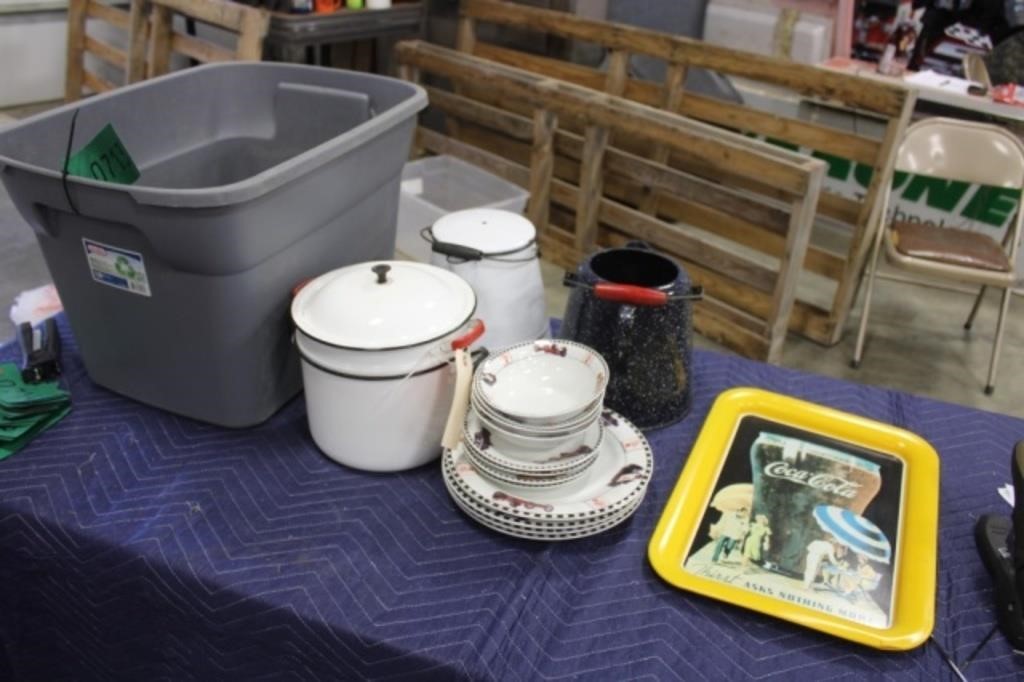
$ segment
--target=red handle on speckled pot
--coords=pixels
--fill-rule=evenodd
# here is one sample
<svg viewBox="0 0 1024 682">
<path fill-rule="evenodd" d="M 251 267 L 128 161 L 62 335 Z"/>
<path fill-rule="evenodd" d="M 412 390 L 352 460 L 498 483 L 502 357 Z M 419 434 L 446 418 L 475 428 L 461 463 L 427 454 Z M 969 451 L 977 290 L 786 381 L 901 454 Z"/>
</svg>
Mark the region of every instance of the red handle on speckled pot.
<svg viewBox="0 0 1024 682">
<path fill-rule="evenodd" d="M 694 301 L 701 300 L 703 296 L 703 288 L 698 286 L 692 287 L 688 293 L 673 293 L 664 290 L 634 285 L 620 284 L 609 282 L 588 283 L 577 274 L 566 272 L 563 277 L 563 285 L 570 287 L 587 288 L 592 290 L 596 298 L 607 301 L 637 306 L 656 307 L 663 306 L 671 301 L 686 300 Z"/>
<path fill-rule="evenodd" d="M 669 299 L 668 294 L 663 291 L 639 286 L 608 283 L 599 283 L 593 286 L 593 291 L 596 297 L 602 300 L 633 305 L 654 307 L 665 305 Z"/>
</svg>

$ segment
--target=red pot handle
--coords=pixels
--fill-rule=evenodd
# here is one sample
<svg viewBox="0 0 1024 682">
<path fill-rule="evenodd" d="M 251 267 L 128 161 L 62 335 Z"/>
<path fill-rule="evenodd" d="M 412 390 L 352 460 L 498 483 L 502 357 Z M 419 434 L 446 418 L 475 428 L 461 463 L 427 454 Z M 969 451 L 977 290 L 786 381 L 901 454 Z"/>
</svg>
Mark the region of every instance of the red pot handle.
<svg viewBox="0 0 1024 682">
<path fill-rule="evenodd" d="M 669 301 L 668 294 L 663 291 L 639 286 L 608 283 L 598 283 L 593 286 L 593 290 L 596 297 L 603 300 L 641 306 L 663 306 Z"/>
<path fill-rule="evenodd" d="M 301 280 L 293 287 L 291 291 L 291 295 L 293 298 L 306 286 L 316 278 L 310 277 Z"/>
<path fill-rule="evenodd" d="M 458 337 L 451 342 L 451 346 L 452 350 L 458 350 L 467 348 L 484 335 L 485 329 L 485 323 L 481 320 L 477 319 L 472 321 L 472 327 L 464 334 Z"/>
</svg>

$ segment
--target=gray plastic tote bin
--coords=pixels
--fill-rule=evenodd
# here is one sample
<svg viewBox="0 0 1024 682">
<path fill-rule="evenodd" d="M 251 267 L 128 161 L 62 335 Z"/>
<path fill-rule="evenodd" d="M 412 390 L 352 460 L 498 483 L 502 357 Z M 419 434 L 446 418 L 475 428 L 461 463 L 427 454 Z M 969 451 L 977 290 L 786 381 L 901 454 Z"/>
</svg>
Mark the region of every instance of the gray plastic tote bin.
<svg viewBox="0 0 1024 682">
<path fill-rule="evenodd" d="M 386 77 L 306 66 L 264 63 L 229 63 L 189 69 L 59 108 L 0 132 L 0 177 L 20 212 L 33 229 L 62 299 L 88 373 L 96 383 L 136 400 L 196 419 L 236 428 L 263 422 L 302 388 L 287 310 L 292 288 L 301 280 L 353 262 L 390 258 L 393 251 L 400 177 L 409 150 L 417 112 L 426 106 L 426 92 L 413 84 Z M 61 175 L 74 110 L 78 109 L 73 148 L 77 151 L 110 122 L 142 173 L 135 185 L 119 185 Z"/>
</svg>

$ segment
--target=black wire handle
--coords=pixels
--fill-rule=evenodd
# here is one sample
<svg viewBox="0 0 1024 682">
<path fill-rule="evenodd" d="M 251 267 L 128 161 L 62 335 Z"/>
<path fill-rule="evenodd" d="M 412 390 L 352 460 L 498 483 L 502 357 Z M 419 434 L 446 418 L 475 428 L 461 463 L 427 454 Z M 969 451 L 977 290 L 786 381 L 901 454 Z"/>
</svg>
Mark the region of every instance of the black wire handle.
<svg viewBox="0 0 1024 682">
<path fill-rule="evenodd" d="M 456 263 L 474 261 L 489 260 L 506 263 L 528 262 L 541 256 L 538 248 L 533 255 L 519 258 L 502 258 L 502 256 L 508 256 L 520 253 L 536 245 L 536 237 L 521 247 L 499 252 L 490 252 L 486 253 L 478 249 L 457 244 L 437 240 L 432 231 L 432 226 L 428 226 L 420 230 L 421 237 L 431 245 L 432 251 L 447 256 L 449 263 Z"/>
<path fill-rule="evenodd" d="M 61 180 L 65 196 L 71 209 L 76 216 L 81 215 L 76 205 L 72 199 L 67 179 L 68 177 L 68 167 L 70 160 L 77 118 L 81 108 L 76 108 L 73 113 L 70 124 L 66 149 L 62 171 L 62 175 Z"/>
</svg>

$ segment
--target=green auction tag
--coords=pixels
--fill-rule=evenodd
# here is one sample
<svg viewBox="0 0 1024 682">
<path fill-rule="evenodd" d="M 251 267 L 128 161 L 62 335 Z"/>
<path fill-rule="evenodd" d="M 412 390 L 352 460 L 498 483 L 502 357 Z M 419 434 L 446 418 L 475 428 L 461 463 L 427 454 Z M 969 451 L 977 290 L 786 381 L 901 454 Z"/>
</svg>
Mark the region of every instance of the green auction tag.
<svg viewBox="0 0 1024 682">
<path fill-rule="evenodd" d="M 133 184 L 140 176 L 140 172 L 119 138 L 112 125 L 107 124 L 87 145 L 76 153 L 68 161 L 66 172 L 70 175 L 123 184 Z"/>
</svg>

